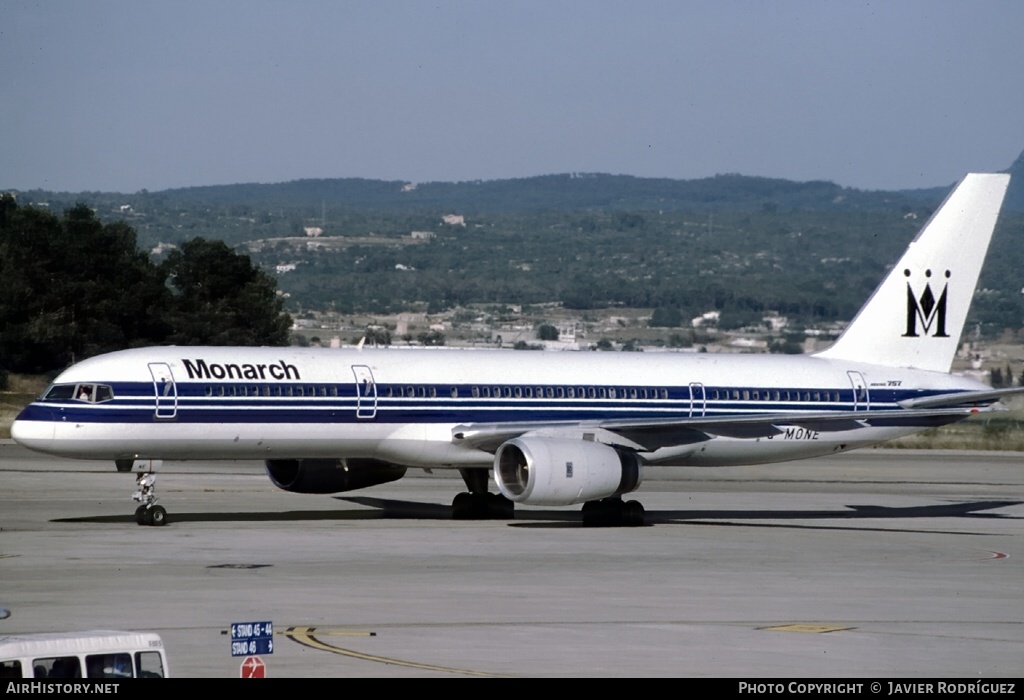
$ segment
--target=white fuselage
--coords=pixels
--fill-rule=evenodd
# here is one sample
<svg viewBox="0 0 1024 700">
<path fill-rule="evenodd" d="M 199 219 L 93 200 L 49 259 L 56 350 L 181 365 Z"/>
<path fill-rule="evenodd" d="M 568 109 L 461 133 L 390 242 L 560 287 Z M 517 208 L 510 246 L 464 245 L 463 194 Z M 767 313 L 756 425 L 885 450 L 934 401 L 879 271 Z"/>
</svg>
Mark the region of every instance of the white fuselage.
<svg viewBox="0 0 1024 700">
<path fill-rule="evenodd" d="M 412 467 L 490 467 L 494 451 L 453 437 L 462 426 L 536 424 L 540 433 L 585 430 L 610 420 L 658 423 L 715 417 L 730 419 L 761 414 L 838 412 L 854 417 L 868 410 L 899 410 L 898 400 L 987 387 L 949 374 L 801 356 L 670 353 L 532 352 L 440 349 L 338 349 L 167 347 L 128 350 L 86 360 L 61 373 L 47 394 L 24 410 L 12 427 L 13 438 L 27 447 L 50 454 L 91 459 L 248 459 L 371 458 Z M 822 455 L 888 440 L 933 425 L 892 421 L 890 425 L 856 426 L 838 432 L 780 425 L 775 435 L 719 435 L 699 441 L 660 436 L 657 445 L 640 450 L 651 464 L 718 465 L 772 462 Z"/>
</svg>

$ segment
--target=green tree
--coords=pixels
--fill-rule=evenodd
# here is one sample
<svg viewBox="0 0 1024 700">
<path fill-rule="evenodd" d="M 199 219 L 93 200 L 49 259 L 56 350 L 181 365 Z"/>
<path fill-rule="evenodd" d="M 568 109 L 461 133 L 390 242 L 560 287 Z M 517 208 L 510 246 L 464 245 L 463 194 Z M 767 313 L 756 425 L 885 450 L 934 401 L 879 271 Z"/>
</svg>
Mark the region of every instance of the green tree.
<svg viewBox="0 0 1024 700">
<path fill-rule="evenodd" d="M 5 196 L 0 204 L 0 364 L 15 371 L 41 373 L 64 367 L 77 359 L 130 346 L 160 342 L 166 332 L 160 316 L 167 294 L 157 268 L 136 247 L 135 231 L 121 222 L 103 225 L 88 206 L 80 204 L 66 211 L 62 219 L 42 209 L 18 207 L 12 197 Z"/>
<path fill-rule="evenodd" d="M 161 266 L 172 292 L 167 318 L 171 331 L 167 342 L 182 345 L 288 345 L 291 318 L 283 312 L 283 302 L 276 292 L 276 281 L 252 263 L 249 257 L 235 252 L 223 242 L 194 238 L 171 253 Z"/>
<path fill-rule="evenodd" d="M 651 318 L 648 324 L 651 327 L 679 327 L 682 323 L 682 316 L 680 310 L 676 308 L 659 307 L 654 310 Z"/>
<path fill-rule="evenodd" d="M 538 339 L 544 341 L 557 341 L 559 337 L 559 330 L 554 326 L 546 323 L 539 326 L 537 332 Z"/>
</svg>

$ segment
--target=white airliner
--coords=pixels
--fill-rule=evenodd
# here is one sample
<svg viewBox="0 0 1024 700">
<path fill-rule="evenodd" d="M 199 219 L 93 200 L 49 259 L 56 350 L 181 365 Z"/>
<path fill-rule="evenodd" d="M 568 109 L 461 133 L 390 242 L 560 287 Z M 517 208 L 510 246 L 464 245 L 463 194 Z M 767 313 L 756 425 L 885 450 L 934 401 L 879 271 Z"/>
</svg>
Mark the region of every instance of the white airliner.
<svg viewBox="0 0 1024 700">
<path fill-rule="evenodd" d="M 950 194 L 836 343 L 826 351 L 807 356 L 440 350 L 303 349 L 270 347 L 159 347 L 128 350 L 87 359 L 62 372 L 43 396 L 24 409 L 11 428 L 15 441 L 31 449 L 64 457 L 114 460 L 120 470 L 140 469 L 137 522 L 163 525 L 167 511 L 154 504 L 150 460 L 260 459 L 274 485 L 289 491 L 324 495 L 398 480 L 408 468 L 459 469 L 469 491 L 455 496 L 453 513 L 456 518 L 512 517 L 513 504 L 569 506 L 582 503 L 584 524 L 643 524 L 643 506 L 620 497 L 640 487 L 644 465 L 691 466 L 770 463 L 842 452 L 966 418 L 1019 389 L 997 390 L 949 372 L 1009 179 L 1007 174 L 970 174 Z M 490 471 L 502 496 L 487 493 Z"/>
</svg>

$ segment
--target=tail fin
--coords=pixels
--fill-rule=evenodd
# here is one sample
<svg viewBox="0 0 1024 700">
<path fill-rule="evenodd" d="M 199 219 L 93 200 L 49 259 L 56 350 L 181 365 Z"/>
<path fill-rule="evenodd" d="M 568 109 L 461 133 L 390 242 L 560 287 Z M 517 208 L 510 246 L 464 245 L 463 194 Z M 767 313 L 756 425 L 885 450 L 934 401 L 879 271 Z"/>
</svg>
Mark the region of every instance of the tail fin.
<svg viewBox="0 0 1024 700">
<path fill-rule="evenodd" d="M 898 262 L 833 346 L 820 353 L 820 357 L 946 372 L 950 370 L 973 295 L 1010 178 L 1009 174 L 969 174 L 958 185 L 929 220 Z"/>
</svg>

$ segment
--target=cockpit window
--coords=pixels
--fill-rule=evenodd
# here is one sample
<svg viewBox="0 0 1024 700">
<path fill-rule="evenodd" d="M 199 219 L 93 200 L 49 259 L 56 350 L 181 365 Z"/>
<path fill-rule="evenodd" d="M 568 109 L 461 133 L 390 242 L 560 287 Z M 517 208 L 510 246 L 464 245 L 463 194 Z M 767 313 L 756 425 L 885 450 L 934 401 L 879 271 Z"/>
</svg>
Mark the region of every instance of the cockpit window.
<svg viewBox="0 0 1024 700">
<path fill-rule="evenodd" d="M 63 400 L 74 399 L 91 403 L 99 403 L 113 399 L 112 389 L 109 385 L 86 384 L 62 384 L 52 386 L 43 397 L 47 400 Z"/>
<path fill-rule="evenodd" d="M 75 395 L 76 385 L 55 385 L 50 388 L 45 395 L 43 399 L 51 400 L 72 399 Z"/>
</svg>

